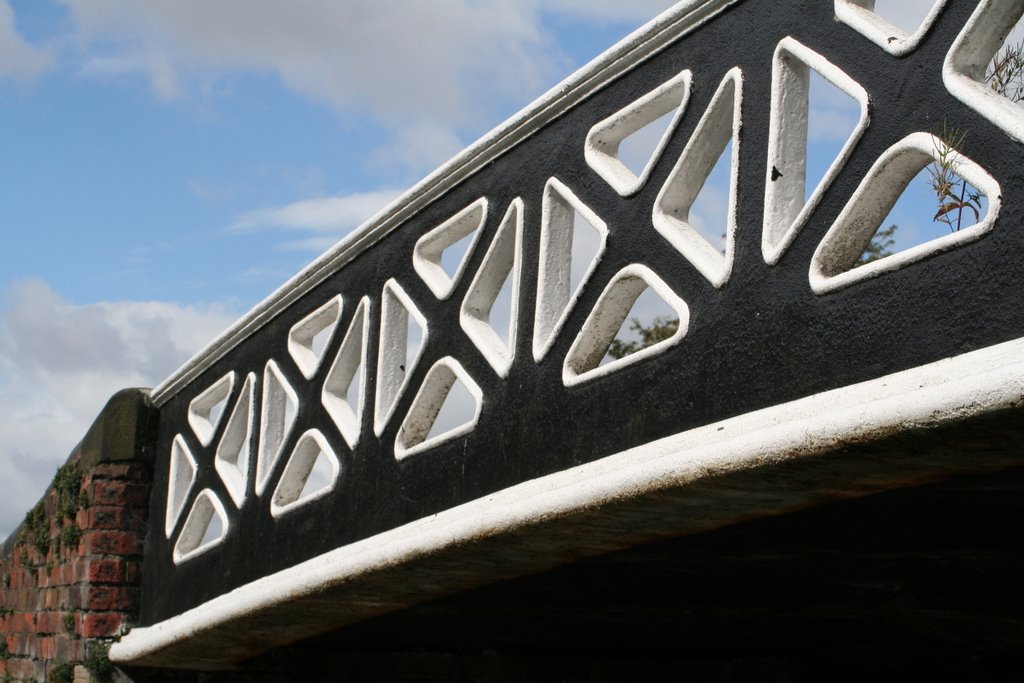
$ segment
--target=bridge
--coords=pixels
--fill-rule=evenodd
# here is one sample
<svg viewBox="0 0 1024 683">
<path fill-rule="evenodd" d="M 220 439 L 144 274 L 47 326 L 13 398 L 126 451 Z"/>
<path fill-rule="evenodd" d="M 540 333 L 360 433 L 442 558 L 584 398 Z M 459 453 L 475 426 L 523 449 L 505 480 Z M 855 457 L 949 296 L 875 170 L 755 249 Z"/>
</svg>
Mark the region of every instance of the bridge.
<svg viewBox="0 0 1024 683">
<path fill-rule="evenodd" d="M 134 419 L 153 422 L 128 449 L 153 466 L 135 622 L 109 649 L 109 660 L 142 681 L 163 671 L 250 671 L 395 679 L 514 680 L 577 665 L 594 680 L 686 670 L 730 681 L 708 661 L 750 663 L 761 676 L 781 657 L 790 676 L 817 657 L 931 653 L 1000 663 L 1024 654 L 1024 613 L 1020 583 L 1024 419 L 1024 204 L 1024 109 L 985 72 L 1024 12 L 1019 0 L 939 0 L 912 34 L 876 14 L 873 1 L 687 0 L 657 18 L 456 157 L 298 274 L 138 403 Z M 961 190 L 941 196 L 934 237 L 864 258 L 904 190 L 929 168 L 947 169 Z M 857 111 L 848 136 L 817 174 L 809 134 L 814 84 L 827 83 Z M 726 171 L 723 234 L 710 234 L 694 217 L 695 202 L 716 167 Z M 662 333 L 615 356 L 607 352 L 649 300 L 664 310 Z M 665 129 L 642 166 L 625 163 L 629 138 L 661 120 Z"/>
</svg>

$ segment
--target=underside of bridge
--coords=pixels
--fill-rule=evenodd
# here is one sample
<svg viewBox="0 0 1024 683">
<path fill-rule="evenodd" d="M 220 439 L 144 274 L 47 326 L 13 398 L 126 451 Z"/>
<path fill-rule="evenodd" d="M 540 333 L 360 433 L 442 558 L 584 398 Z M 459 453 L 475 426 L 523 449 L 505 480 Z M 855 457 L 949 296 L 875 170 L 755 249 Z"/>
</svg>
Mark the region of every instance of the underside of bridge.
<svg viewBox="0 0 1024 683">
<path fill-rule="evenodd" d="M 666 538 L 589 558 L 581 537 L 578 560 L 545 571 L 483 585 L 376 616 L 238 662 L 229 670 L 198 672 L 140 668 L 128 670 L 135 680 L 345 680 L 474 681 L 765 680 L 854 680 L 928 676 L 936 680 L 986 680 L 1012 672 L 1024 662 L 1024 552 L 1024 465 L 1019 464 L 1024 425 L 1019 411 L 1008 411 L 945 428 L 905 433 L 843 448 L 828 455 L 833 469 L 847 462 L 888 460 L 899 465 L 881 478 L 924 461 L 960 464 L 955 468 L 921 475 L 934 481 L 810 506 L 784 514 L 740 521 L 711 531 Z M 490 556 L 495 575 L 502 574 L 500 551 Z M 479 561 L 469 581 L 487 582 Z M 789 481 L 795 489 L 806 470 Z"/>
</svg>

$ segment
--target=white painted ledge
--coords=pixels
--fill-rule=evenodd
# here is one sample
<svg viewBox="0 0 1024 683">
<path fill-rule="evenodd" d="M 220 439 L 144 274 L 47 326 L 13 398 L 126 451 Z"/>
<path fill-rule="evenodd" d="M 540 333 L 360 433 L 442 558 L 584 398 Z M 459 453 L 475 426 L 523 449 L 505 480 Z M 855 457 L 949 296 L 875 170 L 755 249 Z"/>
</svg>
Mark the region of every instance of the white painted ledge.
<svg viewBox="0 0 1024 683">
<path fill-rule="evenodd" d="M 481 584 L 530 563 L 533 571 L 545 560 L 552 566 L 572 558 L 610 550 L 604 525 L 619 524 L 617 531 L 634 535 L 625 545 L 636 542 L 642 526 L 649 534 L 690 533 L 834 499 L 920 482 L 922 477 L 948 475 L 950 469 L 995 467 L 1024 458 L 1017 450 L 986 459 L 973 452 L 958 452 L 952 466 L 928 455 L 913 462 L 883 454 L 877 458 L 856 457 L 836 469 L 846 447 L 909 429 L 941 427 L 991 412 L 1024 407 L 1024 339 L 1018 339 L 884 377 L 796 400 L 697 428 L 509 488 L 338 549 L 246 585 L 163 622 L 132 631 L 110 649 L 114 663 L 191 668 L 221 667 L 271 647 L 434 597 L 447 586 L 449 590 L 465 587 L 472 559 Z M 718 499 L 711 481 L 745 471 L 757 474 L 741 497 L 728 488 Z M 771 473 L 795 471 L 778 467 L 787 463 L 803 469 L 798 484 L 782 488 Z M 429 583 L 396 582 L 395 575 L 405 567 Z M 701 515 L 679 514 L 693 503 L 693 491 L 699 491 Z M 600 524 L 585 516 L 599 507 Z M 632 505 L 627 515 L 616 515 L 623 505 Z M 870 483 L 855 483 L 852 471 Z M 666 515 L 666 504 L 681 507 Z M 291 617 L 302 614 L 301 625 Z M 433 586 L 430 594 L 419 585 Z"/>
</svg>

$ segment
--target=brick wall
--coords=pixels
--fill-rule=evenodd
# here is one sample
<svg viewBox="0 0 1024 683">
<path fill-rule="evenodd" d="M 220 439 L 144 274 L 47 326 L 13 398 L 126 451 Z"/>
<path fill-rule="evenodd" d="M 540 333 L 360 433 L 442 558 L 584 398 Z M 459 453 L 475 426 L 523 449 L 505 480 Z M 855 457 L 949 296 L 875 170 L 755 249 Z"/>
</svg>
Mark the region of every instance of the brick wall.
<svg viewBox="0 0 1024 683">
<path fill-rule="evenodd" d="M 58 471 L 50 487 L 19 528 L 6 540 L 0 553 L 0 634 L 0 681 L 75 681 L 110 679 L 114 674 L 105 655 L 107 644 L 130 627 L 138 605 L 138 589 L 152 475 L 152 444 L 155 437 L 156 415 L 141 390 L 126 390 L 114 396 L 66 463 Z"/>
</svg>

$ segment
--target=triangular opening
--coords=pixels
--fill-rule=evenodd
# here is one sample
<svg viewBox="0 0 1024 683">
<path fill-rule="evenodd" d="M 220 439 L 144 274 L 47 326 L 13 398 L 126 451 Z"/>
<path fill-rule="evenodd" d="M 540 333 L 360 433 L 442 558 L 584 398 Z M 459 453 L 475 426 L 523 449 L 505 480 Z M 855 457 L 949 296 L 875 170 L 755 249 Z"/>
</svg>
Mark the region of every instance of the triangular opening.
<svg viewBox="0 0 1024 683">
<path fill-rule="evenodd" d="M 588 133 L 585 145 L 585 155 L 588 165 L 600 175 L 622 196 L 633 194 L 642 187 L 684 111 L 690 90 L 691 72 L 686 71 L 623 108 L 594 126 Z"/>
<path fill-rule="evenodd" d="M 723 285 L 731 274 L 735 212 L 742 79 L 738 68 L 730 71 L 721 83 L 655 202 L 653 220 L 655 228 L 716 287 Z"/>
<path fill-rule="evenodd" d="M 469 432 L 474 429 L 480 413 L 482 402 L 482 391 L 456 360 L 445 356 L 430 368 L 399 430 L 395 448 L 396 458 L 401 459 L 424 451 Z"/>
<path fill-rule="evenodd" d="M 203 446 L 208 446 L 211 442 L 224 414 L 228 399 L 233 388 L 235 373 L 231 372 L 226 375 L 209 387 L 190 402 L 188 412 L 188 421 L 194 433 Z"/>
<path fill-rule="evenodd" d="M 475 276 L 460 311 L 460 323 L 463 329 L 499 375 L 505 377 L 513 360 L 517 322 L 519 281 L 523 211 L 522 200 L 517 198 L 509 207 Z"/>
<path fill-rule="evenodd" d="M 169 538 L 180 516 L 191 488 L 195 480 L 197 468 L 196 462 L 182 436 L 178 433 L 173 440 L 171 451 L 165 521 L 165 535 Z"/>
<path fill-rule="evenodd" d="M 651 288 L 647 287 L 637 298 L 608 348 L 600 364 L 604 365 L 629 356 L 655 344 L 669 339 L 675 335 L 679 327 L 679 318 L 674 309 Z"/>
<path fill-rule="evenodd" d="M 254 396 L 255 374 L 249 373 L 246 378 L 217 449 L 215 459 L 215 467 L 236 506 L 241 507 L 244 501 L 247 490 L 254 414 Z"/>
<path fill-rule="evenodd" d="M 429 231 L 418 240 L 414 248 L 413 267 L 437 298 L 445 299 L 449 296 L 460 279 L 487 217 L 488 203 L 484 197 L 476 201 L 440 225 Z"/>
<path fill-rule="evenodd" d="M 306 379 L 312 379 L 319 368 L 342 312 L 342 297 L 337 295 L 291 328 L 288 338 L 288 350 L 292 358 Z"/>
<path fill-rule="evenodd" d="M 533 346 L 535 360 L 540 361 L 549 349 L 603 253 L 607 237 L 607 226 L 593 211 L 579 200 L 572 191 L 555 177 L 548 180 L 543 197 L 541 235 L 541 261 L 539 271 Z"/>
<path fill-rule="evenodd" d="M 275 361 L 269 360 L 265 368 L 263 386 L 263 396 L 256 473 L 256 490 L 258 495 L 262 495 L 284 446 L 286 440 L 294 424 L 299 404 L 296 393 L 284 377 Z"/>
<path fill-rule="evenodd" d="M 321 497 L 334 489 L 340 470 L 340 465 L 336 455 L 321 432 L 314 429 L 306 432 L 299 439 L 283 471 L 272 498 L 271 512 L 273 516 L 278 516 L 296 507 Z"/>
<path fill-rule="evenodd" d="M 774 57 L 772 99 L 769 138 L 769 155 L 765 185 L 765 204 L 762 249 L 766 263 L 775 264 L 803 226 L 828 187 L 841 169 L 868 122 L 867 95 L 861 87 L 822 57 L 791 38 L 785 38 L 778 46 Z"/>
<path fill-rule="evenodd" d="M 570 386 L 607 373 L 661 352 L 680 341 L 686 333 L 689 313 L 687 304 L 650 269 L 640 264 L 632 264 L 619 271 L 606 286 L 570 349 L 563 367 L 563 384 Z M 632 320 L 636 320 L 636 330 L 632 329 Z"/>
<path fill-rule="evenodd" d="M 861 0 L 860 4 L 871 9 L 882 19 L 908 35 L 916 33 L 922 26 L 925 20 L 937 2 L 909 2 L 905 0 Z"/>
<path fill-rule="evenodd" d="M 408 383 L 426 343 L 427 337 L 426 319 L 398 283 L 393 278 L 385 284 L 382 295 L 382 307 L 381 338 L 379 348 L 374 423 L 375 433 L 380 436 L 396 406 L 398 400 Z"/>
<path fill-rule="evenodd" d="M 229 524 L 223 505 L 214 493 L 207 488 L 197 495 L 174 548 L 173 557 L 175 563 L 179 564 L 195 556 L 220 544 L 227 535 Z"/>
<path fill-rule="evenodd" d="M 978 238 L 993 227 L 1000 205 L 999 184 L 977 164 L 959 152 L 962 138 L 914 133 L 890 148 L 877 160 L 819 245 L 812 260 L 811 285 L 815 292 L 822 293 L 883 272 L 903 267 L 913 262 Z"/>
<path fill-rule="evenodd" d="M 369 338 L 369 299 L 364 297 L 360 302 L 326 378 L 321 395 L 322 403 L 350 448 L 355 448 L 360 436 L 364 401 L 365 387 L 363 382 L 366 350 Z"/>
</svg>

